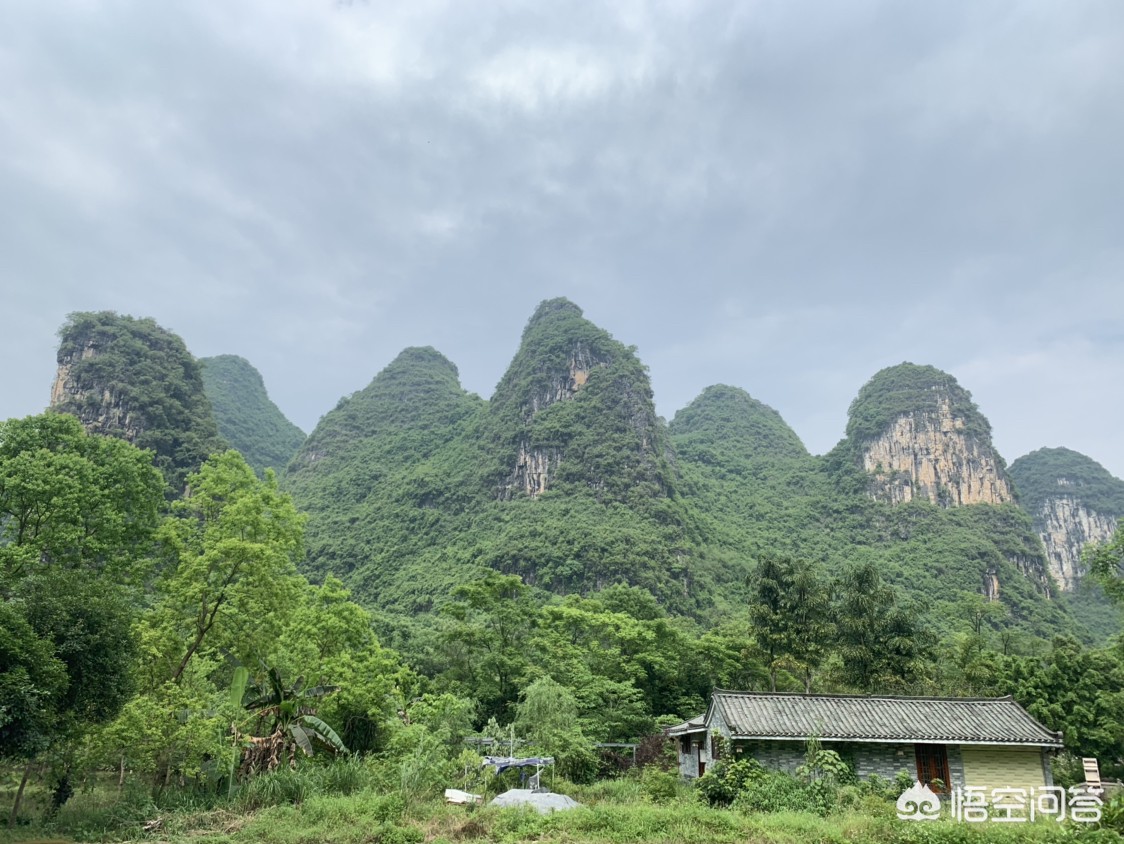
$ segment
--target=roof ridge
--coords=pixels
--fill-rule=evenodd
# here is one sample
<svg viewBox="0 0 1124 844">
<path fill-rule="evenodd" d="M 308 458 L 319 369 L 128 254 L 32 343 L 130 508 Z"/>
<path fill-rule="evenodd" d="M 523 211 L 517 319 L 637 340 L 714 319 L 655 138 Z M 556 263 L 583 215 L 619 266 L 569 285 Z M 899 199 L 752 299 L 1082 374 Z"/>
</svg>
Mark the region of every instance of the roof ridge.
<svg viewBox="0 0 1124 844">
<path fill-rule="evenodd" d="M 816 693 L 734 690 L 722 689 L 714 688 L 712 695 L 731 695 L 761 697 L 775 697 L 821 699 L 887 700 L 914 701 L 967 702 L 1002 702 L 1009 701 L 1014 702 L 1013 695 L 1008 695 L 997 697 L 955 697 L 876 694 Z"/>
</svg>

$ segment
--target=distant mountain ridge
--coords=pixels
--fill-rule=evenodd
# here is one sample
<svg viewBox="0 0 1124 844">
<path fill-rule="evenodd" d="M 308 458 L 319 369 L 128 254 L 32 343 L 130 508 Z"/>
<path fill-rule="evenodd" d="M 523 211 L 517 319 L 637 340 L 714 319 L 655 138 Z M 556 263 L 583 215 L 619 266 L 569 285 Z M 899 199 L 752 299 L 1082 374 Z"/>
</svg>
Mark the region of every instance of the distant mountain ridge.
<svg viewBox="0 0 1124 844">
<path fill-rule="evenodd" d="M 425 613 L 439 608 L 458 585 L 492 571 L 515 574 L 542 594 L 589 594 L 621 582 L 647 590 L 672 612 L 708 624 L 745 606 L 748 578 L 761 555 L 778 553 L 812 560 L 834 578 L 857 562 L 873 562 L 938 629 L 973 595 L 1006 607 L 1014 623 L 1040 638 L 1067 631 L 1090 636 L 1082 621 L 1082 592 L 1053 599 L 1077 583 L 1080 549 L 1110 533 L 1124 509 L 1124 485 L 1087 458 L 1065 450 L 1044 450 L 1007 466 L 992 445 L 990 424 L 955 378 L 932 367 L 905 363 L 879 371 L 860 389 L 849 410 L 846 436 L 825 456 L 812 456 L 779 413 L 737 386 L 711 385 L 666 423 L 656 415 L 648 373 L 634 351 L 591 322 L 567 299 L 543 301 L 530 318 L 510 364 L 489 400 L 464 390 L 456 366 L 433 347 L 406 348 L 362 389 L 340 399 L 306 439 L 269 400 L 259 373 L 244 359 L 226 355 L 195 362 L 180 339 L 150 321 L 106 313 L 73 315 L 63 328 L 53 405 L 79 416 L 90 430 L 150 443 L 173 488 L 211 452 L 232 443 L 259 469 L 274 466 L 299 507 L 308 514 L 306 570 L 314 577 L 337 575 L 369 607 L 393 613 Z M 1089 615 L 1100 636 L 1113 630 L 1109 614 Z M 1050 526 L 1047 503 L 1070 528 Z"/>
<path fill-rule="evenodd" d="M 452 585 L 491 569 L 518 574 L 535 587 L 558 593 L 593 591 L 616 582 L 645 587 L 673 610 L 703 617 L 743 601 L 746 577 L 760 553 L 775 551 L 811 557 L 835 574 L 857 559 L 872 557 L 922 606 L 951 607 L 967 593 L 1009 604 L 1017 621 L 1042 635 L 1067 627 L 1066 610 L 1049 599 L 1054 591 L 1041 542 L 1014 499 L 1003 461 L 991 444 L 989 423 L 951 375 L 908 363 L 878 373 L 852 403 L 846 437 L 830 455 L 814 458 L 777 412 L 736 387 L 713 385 L 665 425 L 655 414 L 646 370 L 630 349 L 587 320 L 577 306 L 563 298 L 542 302 L 530 319 L 512 361 L 489 401 L 465 393 L 453 365 L 433 350 L 407 350 L 368 385 L 325 416 L 294 460 L 284 481 L 309 515 L 309 563 L 315 572 L 340 574 L 367 601 L 412 613 L 438 606 Z M 895 446 L 881 462 L 878 455 L 885 443 Z"/>
<path fill-rule="evenodd" d="M 286 418 L 279 408 L 270 400 L 261 375 L 250 362 L 236 355 L 222 355 L 199 359 L 204 390 L 211 403 L 219 433 L 260 473 L 269 468 L 279 471 L 285 467 L 306 438 L 304 432 Z"/>
</svg>

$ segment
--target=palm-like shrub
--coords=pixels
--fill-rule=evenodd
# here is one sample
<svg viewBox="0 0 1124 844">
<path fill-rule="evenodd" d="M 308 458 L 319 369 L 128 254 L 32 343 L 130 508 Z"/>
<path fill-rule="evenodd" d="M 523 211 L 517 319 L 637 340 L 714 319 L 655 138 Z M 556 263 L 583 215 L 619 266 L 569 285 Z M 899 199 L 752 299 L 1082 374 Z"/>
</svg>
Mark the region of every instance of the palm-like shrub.
<svg viewBox="0 0 1124 844">
<path fill-rule="evenodd" d="M 268 682 L 254 687 L 248 692 L 249 700 L 244 702 L 243 707 L 253 712 L 261 735 L 248 735 L 244 746 L 240 774 L 245 777 L 263 771 L 274 771 L 284 762 L 295 769 L 298 749 L 308 756 L 312 756 L 318 747 L 333 753 L 347 752 L 347 749 L 334 729 L 316 715 L 318 700 L 339 688 L 335 686 L 319 686 L 304 688 L 304 678 L 300 678 L 290 687 L 285 686 L 277 669 L 270 668 L 267 674 Z"/>
</svg>

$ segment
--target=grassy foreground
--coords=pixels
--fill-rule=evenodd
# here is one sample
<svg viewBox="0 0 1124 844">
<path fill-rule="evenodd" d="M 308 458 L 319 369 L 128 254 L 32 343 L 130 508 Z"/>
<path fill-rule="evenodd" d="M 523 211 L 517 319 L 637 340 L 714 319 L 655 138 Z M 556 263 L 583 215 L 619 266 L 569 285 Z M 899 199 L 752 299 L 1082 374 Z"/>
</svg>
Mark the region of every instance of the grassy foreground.
<svg viewBox="0 0 1124 844">
<path fill-rule="evenodd" d="M 21 842 L 108 841 L 283 844 L 414 844 L 421 842 L 563 842 L 573 844 L 612 842 L 683 842 L 687 844 L 797 844 L 838 842 L 922 844 L 953 844 L 976 842 L 1085 842 L 1119 844 L 1124 838 L 1110 829 L 1051 822 L 1005 825 L 898 821 L 891 806 L 873 802 L 825 817 L 795 812 L 760 814 L 710 808 L 696 801 L 687 788 L 663 805 L 650 802 L 628 782 L 608 782 L 588 787 L 568 786 L 565 790 L 584 804 L 582 808 L 546 816 L 520 810 L 449 806 L 433 801 L 407 805 L 399 794 L 364 790 L 342 796 L 312 795 L 293 805 L 276 805 L 254 809 L 243 801 L 217 807 L 160 809 L 142 800 L 124 800 L 101 790 L 76 795 L 51 823 L 0 832 L 0 838 Z"/>
</svg>

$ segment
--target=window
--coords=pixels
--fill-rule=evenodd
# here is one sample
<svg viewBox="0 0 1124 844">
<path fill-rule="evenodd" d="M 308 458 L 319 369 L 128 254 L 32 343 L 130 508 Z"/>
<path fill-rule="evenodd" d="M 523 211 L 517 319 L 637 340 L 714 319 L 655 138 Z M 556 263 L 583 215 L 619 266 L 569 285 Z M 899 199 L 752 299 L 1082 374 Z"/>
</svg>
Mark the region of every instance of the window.
<svg viewBox="0 0 1124 844">
<path fill-rule="evenodd" d="M 948 793 L 951 787 L 946 747 L 942 745 L 928 744 L 916 744 L 915 748 L 917 775 L 918 780 L 924 785 L 928 785 L 934 791 Z M 933 781 L 940 780 L 939 784 Z"/>
<path fill-rule="evenodd" d="M 711 736 L 711 750 L 710 757 L 712 761 L 718 761 L 723 757 L 725 748 L 724 749 L 725 740 L 722 735 L 716 733 Z"/>
</svg>

